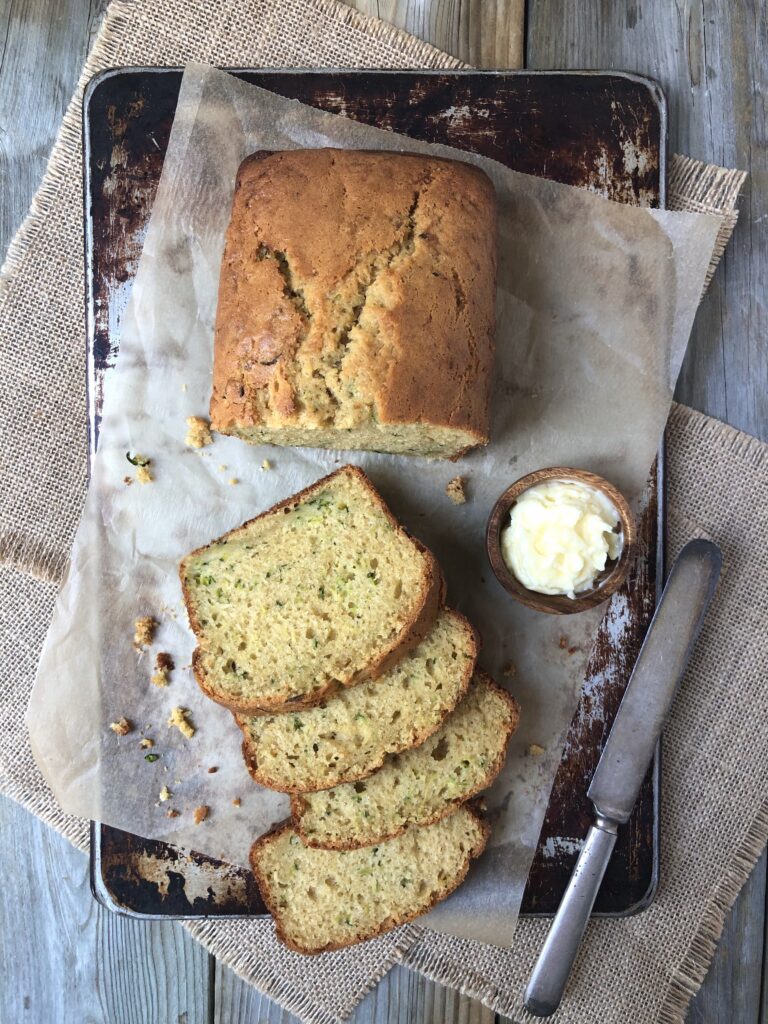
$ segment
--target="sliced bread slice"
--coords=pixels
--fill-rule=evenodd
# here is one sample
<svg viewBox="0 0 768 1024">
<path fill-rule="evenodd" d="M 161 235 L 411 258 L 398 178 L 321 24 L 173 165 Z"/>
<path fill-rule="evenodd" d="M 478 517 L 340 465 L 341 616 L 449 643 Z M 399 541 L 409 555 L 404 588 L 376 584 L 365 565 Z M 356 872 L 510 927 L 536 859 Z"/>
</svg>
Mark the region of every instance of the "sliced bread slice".
<svg viewBox="0 0 768 1024">
<path fill-rule="evenodd" d="M 519 722 L 519 708 L 515 700 L 486 674 L 477 671 L 466 695 L 440 728 L 421 746 L 387 757 L 381 769 L 363 781 L 341 785 L 321 792 L 293 795 L 291 802 L 294 825 L 305 844 L 321 848 L 352 849 L 374 844 L 401 835 L 409 826 L 428 824 L 448 815 L 459 805 L 489 786 L 501 770 L 509 741 Z"/>
<path fill-rule="evenodd" d="M 399 838 L 359 850 L 347 851 L 320 850 L 304 846 L 290 824 L 260 838 L 251 848 L 250 861 L 264 902 L 274 918 L 278 937 L 290 948 L 301 953 L 315 954 L 338 949 L 378 936 L 421 915 L 456 889 L 464 879 L 472 859 L 482 854 L 490 830 L 473 809 L 465 805 L 450 816 L 424 828 L 411 827 Z"/>
<path fill-rule="evenodd" d="M 313 708 L 272 716 L 235 716 L 244 735 L 243 754 L 253 779 L 270 788 L 287 792 L 310 792 L 363 778 L 381 766 L 387 754 L 416 746 L 437 730 L 467 690 L 473 672 L 477 651 L 477 640 L 471 625 L 457 611 L 442 610 L 430 633 L 393 668 L 379 678 L 341 692 Z"/>
<path fill-rule="evenodd" d="M 441 575 L 434 556 L 399 525 L 365 474 L 354 466 L 346 466 L 185 558 L 179 570 L 190 623 L 199 643 L 192 662 L 198 683 L 208 697 L 236 711 L 260 713 L 313 705 L 337 690 L 381 674 L 424 637 L 436 619 L 442 588 Z"/>
</svg>

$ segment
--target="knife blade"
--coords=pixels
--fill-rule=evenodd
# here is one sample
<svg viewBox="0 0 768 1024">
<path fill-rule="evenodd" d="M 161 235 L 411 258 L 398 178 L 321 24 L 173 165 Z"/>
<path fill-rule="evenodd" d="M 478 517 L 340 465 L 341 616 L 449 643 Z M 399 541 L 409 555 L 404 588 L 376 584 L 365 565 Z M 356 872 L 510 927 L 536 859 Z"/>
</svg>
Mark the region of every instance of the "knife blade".
<svg viewBox="0 0 768 1024">
<path fill-rule="evenodd" d="M 558 1007 L 616 840 L 618 827 L 628 820 L 701 628 L 721 570 L 722 559 L 718 547 L 707 540 L 694 540 L 683 548 L 672 569 L 643 644 L 588 791 L 596 812 L 596 821 L 590 829 L 570 881 L 529 981 L 524 998 L 526 1009 L 535 1016 L 550 1016 Z"/>
</svg>

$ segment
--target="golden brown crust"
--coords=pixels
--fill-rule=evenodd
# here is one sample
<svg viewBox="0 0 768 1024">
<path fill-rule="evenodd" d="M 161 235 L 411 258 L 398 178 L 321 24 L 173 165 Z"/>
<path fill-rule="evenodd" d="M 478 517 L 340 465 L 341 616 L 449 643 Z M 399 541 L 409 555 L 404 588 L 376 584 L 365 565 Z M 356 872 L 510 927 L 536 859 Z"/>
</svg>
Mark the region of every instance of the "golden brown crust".
<svg viewBox="0 0 768 1024">
<path fill-rule="evenodd" d="M 372 662 L 348 681 L 332 681 L 325 687 L 299 698 L 251 701 L 237 701 L 218 693 L 209 686 L 200 662 L 202 651 L 199 645 L 193 653 L 192 666 L 196 681 L 206 696 L 234 712 L 259 715 L 287 712 L 316 705 L 343 687 L 355 685 L 367 679 L 375 678 L 394 665 L 426 636 L 435 621 L 444 592 L 445 584 L 436 558 L 428 548 L 410 534 L 397 520 L 364 471 L 356 466 L 349 464 L 343 466 L 249 520 L 189 554 L 181 561 L 179 569 L 182 592 L 191 628 L 199 641 L 205 632 L 197 617 L 185 577 L 185 569 L 188 562 L 213 546 L 246 530 L 254 523 L 283 509 L 295 507 L 308 497 L 311 493 L 338 475 L 346 474 L 356 477 L 367 488 L 374 503 L 378 505 L 395 532 L 409 541 L 425 559 L 425 572 L 420 593 L 419 611 L 403 627 L 388 649 L 384 651 Z"/>
<path fill-rule="evenodd" d="M 273 903 L 268 883 L 260 869 L 257 861 L 258 851 L 265 845 L 273 841 L 284 832 L 293 828 L 290 822 L 279 825 L 258 839 L 251 847 L 249 858 L 252 871 L 254 875 L 263 901 L 274 921 L 278 939 L 291 950 L 304 955 L 316 955 L 341 949 L 375 938 L 399 926 L 406 924 L 427 913 L 454 891 L 462 884 L 468 872 L 471 861 L 483 853 L 490 835 L 490 825 L 485 821 L 476 807 L 468 803 L 465 808 L 473 818 L 481 833 L 477 844 L 468 851 L 462 870 L 439 891 L 435 895 L 431 902 L 424 908 L 398 918 L 390 917 L 371 933 L 357 936 L 348 942 L 328 943 L 321 947 L 311 948 L 303 948 L 288 937 L 283 928 L 279 910 Z"/>
<path fill-rule="evenodd" d="M 495 316 L 496 240 L 496 196 L 491 180 L 473 164 L 412 154 L 323 149 L 282 152 L 244 161 L 239 170 L 221 270 L 215 339 L 214 382 L 210 411 L 213 428 L 228 434 L 249 428 L 306 427 L 353 429 L 374 419 L 379 425 L 420 424 L 464 431 L 474 439 L 449 455 L 455 459 L 473 447 L 487 443 Z M 368 303 L 370 288 L 377 295 Z"/>
<path fill-rule="evenodd" d="M 317 839 L 304 833 L 301 826 L 305 803 L 301 793 L 292 793 L 290 797 L 293 825 L 303 844 L 312 848 L 336 850 L 350 850 L 362 848 L 396 838 L 404 833 L 411 826 L 425 827 L 445 818 L 489 787 L 499 774 L 505 762 L 509 742 L 518 728 L 520 711 L 519 705 L 516 700 L 484 671 L 477 669 L 476 674 L 506 702 L 510 711 L 510 719 L 502 748 L 498 756 L 489 769 L 484 778 L 477 786 L 465 795 L 450 801 L 440 810 L 432 816 L 416 822 L 411 822 L 390 833 L 380 835 L 364 842 L 351 840 L 335 842 L 318 842 Z"/>
<path fill-rule="evenodd" d="M 316 792 L 332 788 L 341 784 L 358 781 L 367 777 L 380 768 L 389 753 L 401 753 L 405 750 L 420 746 L 424 742 L 439 729 L 467 692 L 474 672 L 479 643 L 478 633 L 467 619 L 459 613 L 453 613 L 470 636 L 473 647 L 473 656 L 468 662 L 454 705 L 446 708 L 435 726 L 419 731 L 407 746 L 382 754 L 375 764 L 354 774 L 348 774 L 338 779 L 330 785 L 319 785 L 312 789 L 286 789 L 281 781 L 271 777 L 259 768 L 256 755 L 248 742 L 247 725 L 240 719 L 244 716 L 235 715 L 235 721 L 243 733 L 242 753 L 249 773 L 256 782 L 275 791 L 289 793 Z M 293 704 L 289 710 L 297 710 Z"/>
</svg>

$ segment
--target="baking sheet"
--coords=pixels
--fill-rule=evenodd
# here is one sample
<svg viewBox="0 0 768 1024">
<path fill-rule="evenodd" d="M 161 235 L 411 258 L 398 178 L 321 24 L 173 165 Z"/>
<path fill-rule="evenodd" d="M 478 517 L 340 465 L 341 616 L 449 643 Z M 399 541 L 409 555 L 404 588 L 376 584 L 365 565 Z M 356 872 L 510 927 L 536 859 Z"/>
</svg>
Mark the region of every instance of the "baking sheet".
<svg viewBox="0 0 768 1024">
<path fill-rule="evenodd" d="M 253 449 L 227 438 L 199 454 L 183 447 L 185 416 L 205 413 L 210 386 L 210 348 L 218 265 L 236 167 L 251 150 L 328 144 L 441 152 L 479 163 L 491 172 L 502 200 L 499 366 L 492 449 L 461 462 L 473 498 L 467 507 L 451 507 L 442 490 L 457 468 L 384 456 L 343 457 L 366 467 L 408 525 L 435 549 L 447 572 L 451 599 L 480 626 L 485 642 L 481 662 L 494 672 L 513 658 L 518 669 L 513 688 L 524 708 L 523 722 L 504 775 L 489 801 L 499 812 L 492 851 L 468 885 L 441 912 L 444 927 L 465 934 L 470 915 L 486 940 L 508 944 L 562 743 L 577 695 L 600 610 L 566 620 L 545 618 L 511 604 L 485 570 L 481 531 L 491 503 L 511 479 L 543 464 L 562 462 L 603 472 L 635 498 L 643 486 L 661 431 L 718 223 L 710 218 L 632 210 L 562 186 L 516 175 L 497 164 L 366 127 L 280 99 L 212 69 L 188 69 L 116 367 L 107 382 L 100 452 L 70 574 L 46 649 L 29 713 L 33 744 L 65 809 L 242 863 L 253 832 L 283 813 L 284 799 L 260 792 L 246 775 L 238 756 L 239 737 L 227 713 L 199 696 L 187 670 L 178 669 L 166 692 L 148 686 L 150 666 L 130 649 L 133 619 L 140 611 L 168 609 L 158 641 L 186 666 L 191 645 L 177 597 L 175 563 L 182 554 L 314 479 L 342 460 L 329 453 Z M 132 735 L 118 739 L 104 725 L 123 713 L 152 730 L 163 756 L 150 766 Z M 126 449 L 153 455 L 156 482 L 145 487 L 123 485 Z M 176 703 L 190 708 L 199 732 L 190 742 L 164 727 L 168 712 Z M 166 782 L 184 813 L 170 820 L 152 798 Z M 198 802 L 211 805 L 211 818 L 200 827 L 190 824 L 190 811 Z M 111 605 L 103 637 L 95 596 Z M 544 758 L 525 755 L 531 741 L 546 747 Z M 58 718 L 57 743 L 50 743 L 50 725 Z M 276 469 L 259 469 L 266 452 Z"/>
</svg>

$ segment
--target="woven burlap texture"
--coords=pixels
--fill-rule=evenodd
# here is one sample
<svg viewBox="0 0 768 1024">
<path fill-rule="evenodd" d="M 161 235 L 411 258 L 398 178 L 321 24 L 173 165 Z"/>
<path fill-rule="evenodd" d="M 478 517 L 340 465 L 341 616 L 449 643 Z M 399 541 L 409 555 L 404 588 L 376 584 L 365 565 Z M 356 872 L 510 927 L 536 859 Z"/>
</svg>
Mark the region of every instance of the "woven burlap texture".
<svg viewBox="0 0 768 1024">
<path fill-rule="evenodd" d="M 400 32 L 326 0 L 181 0 L 173 5 L 137 0 L 113 4 L 69 109 L 45 179 L 29 217 L 10 250 L 0 287 L 0 408 L 5 427 L 0 438 L 0 555 L 7 567 L 0 570 L 2 677 L 0 720 L 0 788 L 63 833 L 81 849 L 87 849 L 88 824 L 61 814 L 33 764 L 22 721 L 37 659 L 73 537 L 85 488 L 85 424 L 80 111 L 84 84 L 105 66 L 184 63 L 194 59 L 228 66 L 456 67 L 458 61 Z M 727 569 L 695 661 L 686 680 L 666 737 L 661 890 L 652 910 L 634 919 L 593 924 L 558 1021 L 678 1021 L 705 971 L 724 915 L 766 839 L 766 755 L 754 722 L 767 648 L 756 625 L 765 615 L 766 567 L 749 556 L 768 542 L 768 522 L 748 511 L 767 507 L 766 448 L 694 412 L 676 406 L 669 427 L 670 528 L 672 548 L 694 535 L 712 535 L 723 547 Z M 268 921 L 189 923 L 190 932 L 239 974 L 312 1024 L 329 1024 L 345 1017 L 392 963 L 401 960 L 522 1020 L 519 995 L 546 926 L 522 921 L 512 953 L 407 928 L 353 950 L 306 960 L 278 946 Z M 742 178 L 692 162 L 675 166 L 669 204 L 731 211 Z M 736 217 L 724 217 L 723 246 Z M 754 767 L 745 780 L 742 766 L 748 757 Z"/>
</svg>

